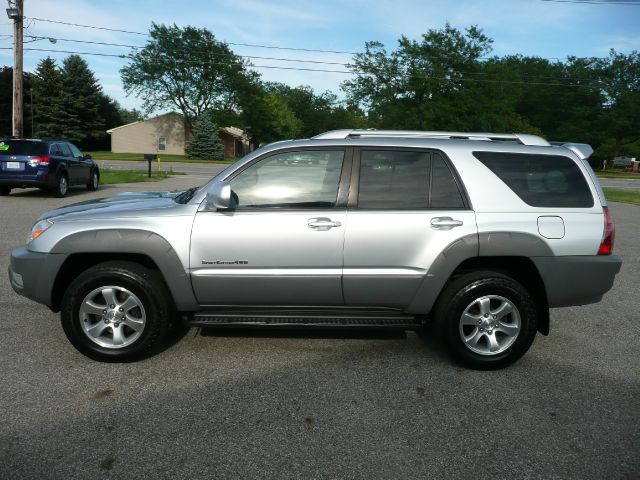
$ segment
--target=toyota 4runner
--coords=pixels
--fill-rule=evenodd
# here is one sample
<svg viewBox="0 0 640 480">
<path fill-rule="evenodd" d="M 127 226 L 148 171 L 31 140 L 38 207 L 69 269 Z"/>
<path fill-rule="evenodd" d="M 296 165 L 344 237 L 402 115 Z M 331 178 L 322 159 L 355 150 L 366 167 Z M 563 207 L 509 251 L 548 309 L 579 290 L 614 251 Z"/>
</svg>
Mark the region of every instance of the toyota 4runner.
<svg viewBox="0 0 640 480">
<path fill-rule="evenodd" d="M 102 361 L 125 361 L 149 355 L 162 342 L 172 321 L 192 326 L 282 326 L 375 327 L 417 329 L 432 323 L 454 358 L 471 368 L 499 368 L 515 362 L 528 350 L 537 333 L 549 334 L 549 308 L 597 303 L 611 287 L 622 262 L 613 254 L 614 228 L 604 195 L 587 159 L 593 150 L 586 144 L 552 144 L 534 135 L 484 133 L 338 130 L 304 140 L 277 142 L 261 148 L 221 172 L 204 186 L 182 192 L 128 194 L 67 206 L 43 214 L 32 229 L 27 245 L 12 250 L 9 274 L 14 291 L 61 313 L 62 326 L 71 343 L 83 354 Z"/>
</svg>

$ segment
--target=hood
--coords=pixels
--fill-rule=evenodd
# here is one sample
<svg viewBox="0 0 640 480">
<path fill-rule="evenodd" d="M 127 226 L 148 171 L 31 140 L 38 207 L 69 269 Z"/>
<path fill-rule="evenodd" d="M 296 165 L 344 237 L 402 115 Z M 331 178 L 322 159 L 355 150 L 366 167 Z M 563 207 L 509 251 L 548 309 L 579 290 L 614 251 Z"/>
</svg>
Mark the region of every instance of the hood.
<svg viewBox="0 0 640 480">
<path fill-rule="evenodd" d="M 54 218 L 58 221 L 72 220 L 88 218 L 126 217 L 137 216 L 162 215 L 169 209 L 181 206 L 173 200 L 181 192 L 130 192 L 122 193 L 116 196 L 76 203 L 46 212 L 40 216 L 38 220 L 50 219 Z"/>
</svg>

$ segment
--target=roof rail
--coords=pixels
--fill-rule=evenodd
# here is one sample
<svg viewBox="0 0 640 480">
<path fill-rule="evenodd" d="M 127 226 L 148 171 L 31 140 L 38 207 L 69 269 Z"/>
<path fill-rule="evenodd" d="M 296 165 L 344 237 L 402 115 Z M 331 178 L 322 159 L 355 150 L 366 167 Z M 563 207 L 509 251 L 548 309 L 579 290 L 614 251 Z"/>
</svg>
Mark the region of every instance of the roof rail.
<svg viewBox="0 0 640 480">
<path fill-rule="evenodd" d="M 351 129 L 345 129 L 341 130 L 335 130 L 316 135 L 311 139 L 339 139 L 373 137 L 419 138 L 459 139 L 492 141 L 495 140 L 511 140 L 516 141 L 523 145 L 550 146 L 549 142 L 541 137 L 535 135 L 518 133 L 510 134 L 504 134 L 481 132 L 461 132 L 439 131 L 419 131 L 399 130 Z"/>
<path fill-rule="evenodd" d="M 549 143 L 553 144 L 551 145 L 564 147 L 568 149 L 578 156 L 581 160 L 585 160 L 589 158 L 593 153 L 593 149 L 590 145 L 582 143 L 564 142 L 555 142 L 555 141 Z"/>
</svg>

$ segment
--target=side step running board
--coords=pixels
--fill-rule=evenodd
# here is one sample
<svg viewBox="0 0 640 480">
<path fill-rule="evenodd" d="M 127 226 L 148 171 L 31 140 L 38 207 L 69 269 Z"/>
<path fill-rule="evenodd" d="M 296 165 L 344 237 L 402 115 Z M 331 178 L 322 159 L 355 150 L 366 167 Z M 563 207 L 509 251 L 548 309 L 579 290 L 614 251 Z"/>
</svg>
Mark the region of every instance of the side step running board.
<svg viewBox="0 0 640 480">
<path fill-rule="evenodd" d="M 294 310 L 282 310 L 264 309 L 248 310 L 241 309 L 237 310 L 224 310 L 206 311 L 195 313 L 186 323 L 191 326 L 205 327 L 222 326 L 304 326 L 327 327 L 389 327 L 410 329 L 420 327 L 423 323 L 421 318 L 392 311 L 353 309 L 355 310 L 310 310 L 306 309 Z"/>
</svg>

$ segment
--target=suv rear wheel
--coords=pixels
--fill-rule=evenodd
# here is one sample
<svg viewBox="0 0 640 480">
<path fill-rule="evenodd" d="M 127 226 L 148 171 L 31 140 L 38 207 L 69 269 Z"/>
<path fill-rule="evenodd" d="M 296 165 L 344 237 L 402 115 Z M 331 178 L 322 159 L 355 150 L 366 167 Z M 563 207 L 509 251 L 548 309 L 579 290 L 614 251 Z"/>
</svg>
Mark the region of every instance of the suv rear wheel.
<svg viewBox="0 0 640 480">
<path fill-rule="evenodd" d="M 445 288 L 437 302 L 434 312 L 435 319 L 446 347 L 455 359 L 468 367 L 478 369 L 495 369 L 510 365 L 524 355 L 531 345 L 535 337 L 537 329 L 537 310 L 532 296 L 522 285 L 510 277 L 492 271 L 483 271 L 466 274 L 454 280 Z"/>
<path fill-rule="evenodd" d="M 61 311 L 62 325 L 66 335 L 76 349 L 85 355 L 96 360 L 113 362 L 135 360 L 147 356 L 160 344 L 166 335 L 169 323 L 169 307 L 166 300 L 168 296 L 164 284 L 156 272 L 133 262 L 118 261 L 99 264 L 80 274 L 69 286 L 62 300 Z"/>
<path fill-rule="evenodd" d="M 9 187 L 3 186 L 1 187 L 0 188 L 0 196 L 7 196 L 10 194 L 11 188 Z"/>
</svg>

